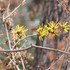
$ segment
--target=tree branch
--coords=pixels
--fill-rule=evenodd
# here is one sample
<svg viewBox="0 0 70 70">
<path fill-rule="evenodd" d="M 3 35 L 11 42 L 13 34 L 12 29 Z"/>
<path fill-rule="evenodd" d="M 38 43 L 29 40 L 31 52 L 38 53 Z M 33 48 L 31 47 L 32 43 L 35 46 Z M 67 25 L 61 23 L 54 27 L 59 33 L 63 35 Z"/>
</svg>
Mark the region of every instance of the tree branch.
<svg viewBox="0 0 70 70">
<path fill-rule="evenodd" d="M 13 50 L 3 50 L 1 51 L 0 49 L 0 52 L 20 52 L 26 50 L 28 50 L 32 48 L 36 48 L 46 50 L 58 52 L 65 54 L 70 55 L 70 53 L 68 52 L 56 49 L 46 47 L 34 45 L 30 45 L 32 46 L 21 49 L 15 50 L 17 49 Z"/>
</svg>

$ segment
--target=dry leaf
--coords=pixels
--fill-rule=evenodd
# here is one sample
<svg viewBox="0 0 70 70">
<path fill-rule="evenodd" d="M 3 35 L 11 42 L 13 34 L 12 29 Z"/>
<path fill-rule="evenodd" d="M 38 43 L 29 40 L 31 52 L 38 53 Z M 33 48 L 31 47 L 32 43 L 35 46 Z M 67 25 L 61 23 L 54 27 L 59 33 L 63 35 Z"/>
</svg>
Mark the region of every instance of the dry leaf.
<svg viewBox="0 0 70 70">
<path fill-rule="evenodd" d="M 62 50 L 64 49 L 64 42 L 62 41 L 57 44 L 57 49 Z"/>
<path fill-rule="evenodd" d="M 50 51 L 48 52 L 47 53 L 47 57 L 51 60 L 57 59 L 56 58 L 56 53 L 52 52 L 54 51 Z"/>
<path fill-rule="evenodd" d="M 49 68 L 51 70 L 61 70 L 62 64 L 64 60 L 64 55 L 62 55 L 56 62 L 52 62 Z"/>
</svg>

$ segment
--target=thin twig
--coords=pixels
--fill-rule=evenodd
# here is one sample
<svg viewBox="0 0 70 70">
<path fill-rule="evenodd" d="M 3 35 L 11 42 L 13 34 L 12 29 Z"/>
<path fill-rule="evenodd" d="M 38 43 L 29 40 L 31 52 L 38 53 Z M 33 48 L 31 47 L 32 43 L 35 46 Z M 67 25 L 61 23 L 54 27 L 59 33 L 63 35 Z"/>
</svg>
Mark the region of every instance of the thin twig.
<svg viewBox="0 0 70 70">
<path fill-rule="evenodd" d="M 8 31 L 6 24 L 5 26 L 6 32 L 8 40 L 10 51 L 11 49 L 11 44 Z"/>
<path fill-rule="evenodd" d="M 22 58 L 21 53 L 19 51 L 18 54 L 21 60 L 23 68 L 23 70 L 26 70 L 23 59 Z"/>
<path fill-rule="evenodd" d="M 4 50 L 0 51 L 1 52 L 20 52 L 26 50 L 28 50 L 32 48 L 36 48 L 46 50 L 58 52 L 65 54 L 70 55 L 70 53 L 65 51 L 60 50 L 51 48 L 41 46 L 33 45 L 29 46 L 31 47 L 25 47 L 27 48 L 20 49 L 8 50 Z"/>
<path fill-rule="evenodd" d="M 9 15 L 4 18 L 4 20 L 5 20 L 13 14 L 21 5 L 23 2 L 25 5 L 25 0 L 23 0 L 22 3 L 19 4 Z"/>
<path fill-rule="evenodd" d="M 29 35 L 25 37 L 23 37 L 16 42 L 12 47 L 14 47 L 22 40 L 26 39 L 30 37 L 37 36 L 39 34 L 32 34 L 34 35 Z"/>
<path fill-rule="evenodd" d="M 7 25 L 5 23 L 5 27 L 8 40 L 10 50 L 13 50 L 11 46 L 11 43 L 9 34 Z M 18 65 L 16 65 L 16 61 L 13 55 L 12 54 L 12 59 L 10 59 L 14 61 L 11 63 L 15 64 L 15 65 L 17 69 L 18 70 L 20 70 Z M 9 3 L 7 9 L 7 15 L 9 15 L 9 12 L 10 0 L 9 1 Z M 5 17 L 3 17 L 3 21 L 4 20 L 3 22 L 5 21 Z M 7 19 L 6 18 L 6 20 L 7 20 Z"/>
<path fill-rule="evenodd" d="M 10 59 L 10 63 L 11 62 L 16 66 L 17 70 L 20 70 L 18 65 L 16 65 L 16 62 L 14 60 Z"/>
</svg>

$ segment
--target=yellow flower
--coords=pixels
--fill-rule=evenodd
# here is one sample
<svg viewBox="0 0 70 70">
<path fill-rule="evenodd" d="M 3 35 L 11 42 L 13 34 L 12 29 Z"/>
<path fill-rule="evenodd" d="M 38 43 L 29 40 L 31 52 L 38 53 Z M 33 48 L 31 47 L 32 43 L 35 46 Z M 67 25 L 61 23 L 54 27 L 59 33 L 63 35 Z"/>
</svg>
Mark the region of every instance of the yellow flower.
<svg viewBox="0 0 70 70">
<path fill-rule="evenodd" d="M 17 25 L 15 30 L 14 28 L 11 32 L 16 40 L 17 39 L 24 37 L 23 36 L 25 37 L 26 35 L 26 33 L 28 29 L 24 29 L 26 28 L 23 26 L 21 26 Z"/>
<path fill-rule="evenodd" d="M 52 33 L 57 29 L 58 29 L 58 25 L 53 21 L 52 20 L 49 24 L 48 22 L 48 30 L 51 34 Z"/>
<path fill-rule="evenodd" d="M 45 26 L 46 29 L 48 30 L 49 34 L 56 36 L 60 35 L 59 34 L 58 24 L 53 21 L 52 21 L 46 25 Z"/>
<path fill-rule="evenodd" d="M 37 30 L 37 31 L 39 34 L 39 39 L 42 40 L 44 39 L 42 39 L 43 37 L 48 35 L 48 31 L 42 26 L 40 26 Z"/>
<path fill-rule="evenodd" d="M 39 34 L 39 38 L 41 41 L 43 37 L 51 34 L 51 36 L 53 36 L 54 37 L 59 35 L 62 29 L 66 32 L 68 32 L 70 29 L 70 24 L 69 26 L 67 22 L 66 22 L 62 24 L 58 22 L 59 23 L 55 23 L 54 21 L 52 21 L 47 24 L 43 26 L 40 26 L 37 30 L 37 31 Z"/>
<path fill-rule="evenodd" d="M 62 26 L 65 32 L 68 32 L 70 29 L 70 24 L 69 26 L 68 22 L 66 22 L 62 24 Z"/>
</svg>

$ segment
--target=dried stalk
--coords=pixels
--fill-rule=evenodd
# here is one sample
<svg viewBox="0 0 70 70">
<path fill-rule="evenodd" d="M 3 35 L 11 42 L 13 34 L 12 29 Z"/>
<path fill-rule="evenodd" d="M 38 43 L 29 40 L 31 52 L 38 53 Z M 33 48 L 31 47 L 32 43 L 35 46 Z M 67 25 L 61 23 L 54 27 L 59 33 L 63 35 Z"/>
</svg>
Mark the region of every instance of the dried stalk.
<svg viewBox="0 0 70 70">
<path fill-rule="evenodd" d="M 6 22 L 5 23 L 6 34 L 7 34 L 8 42 L 9 43 L 9 48 L 10 48 L 10 50 L 12 50 L 12 47 L 11 47 L 11 41 L 10 41 L 9 32 L 8 32 L 8 28 L 7 28 Z M 19 68 L 18 65 L 16 65 L 16 62 L 14 56 L 12 55 L 13 61 L 12 61 L 14 65 L 15 64 L 15 66 L 16 66 L 17 70 L 21 70 Z M 9 0 L 9 3 L 7 8 L 7 16 L 9 13 L 10 0 Z M 4 18 L 4 14 L 3 14 L 3 23 L 5 18 Z M 8 20 L 6 19 L 6 20 Z M 11 60 L 12 60 L 12 59 Z M 14 62 L 13 61 L 14 61 Z"/>
</svg>

